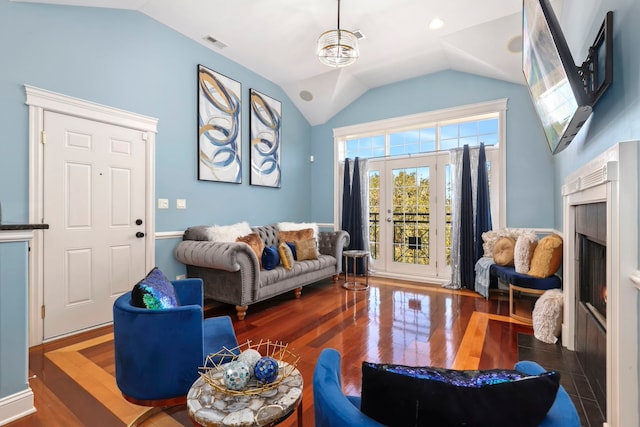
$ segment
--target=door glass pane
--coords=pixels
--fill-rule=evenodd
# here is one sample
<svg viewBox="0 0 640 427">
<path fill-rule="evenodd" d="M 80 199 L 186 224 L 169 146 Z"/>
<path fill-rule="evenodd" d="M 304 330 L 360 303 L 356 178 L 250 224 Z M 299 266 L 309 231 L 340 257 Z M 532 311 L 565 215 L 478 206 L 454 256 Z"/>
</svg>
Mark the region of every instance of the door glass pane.
<svg viewBox="0 0 640 427">
<path fill-rule="evenodd" d="M 380 236 L 380 172 L 376 170 L 369 170 L 369 229 L 370 251 L 373 259 L 378 259 L 379 254 Z"/>
<path fill-rule="evenodd" d="M 394 169 L 392 173 L 393 181 L 393 262 L 429 265 L 429 229 L 430 167 L 414 167 L 409 168 Z"/>
</svg>

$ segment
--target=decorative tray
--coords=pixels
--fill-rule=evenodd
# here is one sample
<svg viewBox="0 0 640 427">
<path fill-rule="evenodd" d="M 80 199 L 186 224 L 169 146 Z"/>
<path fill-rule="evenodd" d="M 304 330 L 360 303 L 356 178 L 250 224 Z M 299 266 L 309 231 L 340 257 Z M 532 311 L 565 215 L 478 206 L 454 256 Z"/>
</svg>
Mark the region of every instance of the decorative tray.
<svg viewBox="0 0 640 427">
<path fill-rule="evenodd" d="M 276 388 L 289 376 L 296 370 L 300 357 L 289 350 L 288 345 L 281 342 L 273 342 L 269 340 L 261 340 L 256 344 L 250 340 L 232 349 L 223 348 L 220 352 L 210 354 L 206 357 L 205 366 L 201 367 L 199 373 L 203 380 L 217 390 L 233 395 L 253 395 L 260 394 Z M 248 350 L 256 351 L 263 357 L 273 358 L 278 364 L 277 376 L 272 382 L 264 382 L 259 380 L 252 374 L 246 385 L 240 389 L 230 389 L 225 382 L 225 372 L 231 363 L 238 361 L 241 354 Z"/>
</svg>

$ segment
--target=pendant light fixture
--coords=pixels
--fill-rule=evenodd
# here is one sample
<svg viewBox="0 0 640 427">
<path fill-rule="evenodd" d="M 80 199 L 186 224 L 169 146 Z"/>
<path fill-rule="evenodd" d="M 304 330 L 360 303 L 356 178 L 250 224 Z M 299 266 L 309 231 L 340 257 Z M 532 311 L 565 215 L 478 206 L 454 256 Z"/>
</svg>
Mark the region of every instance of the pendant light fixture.
<svg viewBox="0 0 640 427">
<path fill-rule="evenodd" d="M 317 51 L 318 59 L 324 64 L 333 67 L 344 67 L 352 64 L 358 59 L 359 55 L 357 40 L 356 36 L 350 31 L 340 29 L 340 0 L 338 0 L 337 29 L 327 31 L 320 35 L 318 40 Z"/>
</svg>

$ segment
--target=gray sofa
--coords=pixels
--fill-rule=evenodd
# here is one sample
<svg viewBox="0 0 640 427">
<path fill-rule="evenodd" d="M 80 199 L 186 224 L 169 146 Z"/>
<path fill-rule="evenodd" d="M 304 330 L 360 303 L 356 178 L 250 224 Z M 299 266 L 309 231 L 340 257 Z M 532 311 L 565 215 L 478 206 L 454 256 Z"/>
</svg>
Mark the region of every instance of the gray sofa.
<svg viewBox="0 0 640 427">
<path fill-rule="evenodd" d="M 330 232 L 320 231 L 318 235 L 319 256 L 317 260 L 296 261 L 291 270 L 286 270 L 281 264 L 272 270 L 261 270 L 258 258 L 248 244 L 240 242 L 219 242 L 209 241 L 208 226 L 197 226 L 186 229 L 182 240 L 175 248 L 174 253 L 175 258 L 187 266 L 187 277 L 198 277 L 204 280 L 204 297 L 218 301 L 235 305 L 239 321 L 244 319 L 249 305 L 262 301 L 289 291 L 294 291 L 295 297 L 299 298 L 303 286 L 331 277 L 336 281 L 342 270 L 342 250 L 349 245 L 350 239 L 348 233 L 342 230 Z M 259 235 L 266 246 L 278 246 L 278 227 L 274 224 L 251 228 Z"/>
</svg>

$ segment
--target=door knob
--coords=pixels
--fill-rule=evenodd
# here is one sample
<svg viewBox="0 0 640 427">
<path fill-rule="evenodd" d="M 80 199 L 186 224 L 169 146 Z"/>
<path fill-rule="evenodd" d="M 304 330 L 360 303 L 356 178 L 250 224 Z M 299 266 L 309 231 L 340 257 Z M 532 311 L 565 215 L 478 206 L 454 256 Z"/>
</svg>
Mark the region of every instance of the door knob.
<svg viewBox="0 0 640 427">
<path fill-rule="evenodd" d="M 143 224 L 143 220 L 141 219 L 136 219 L 135 223 L 137 224 L 135 225 L 141 225 Z"/>
<path fill-rule="evenodd" d="M 136 235 L 137 238 L 143 238 L 145 235 L 145 233 L 141 232 L 137 232 Z"/>
<path fill-rule="evenodd" d="M 391 221 L 392 223 L 392 219 L 391 218 L 387 218 L 386 221 L 390 223 Z"/>
</svg>

